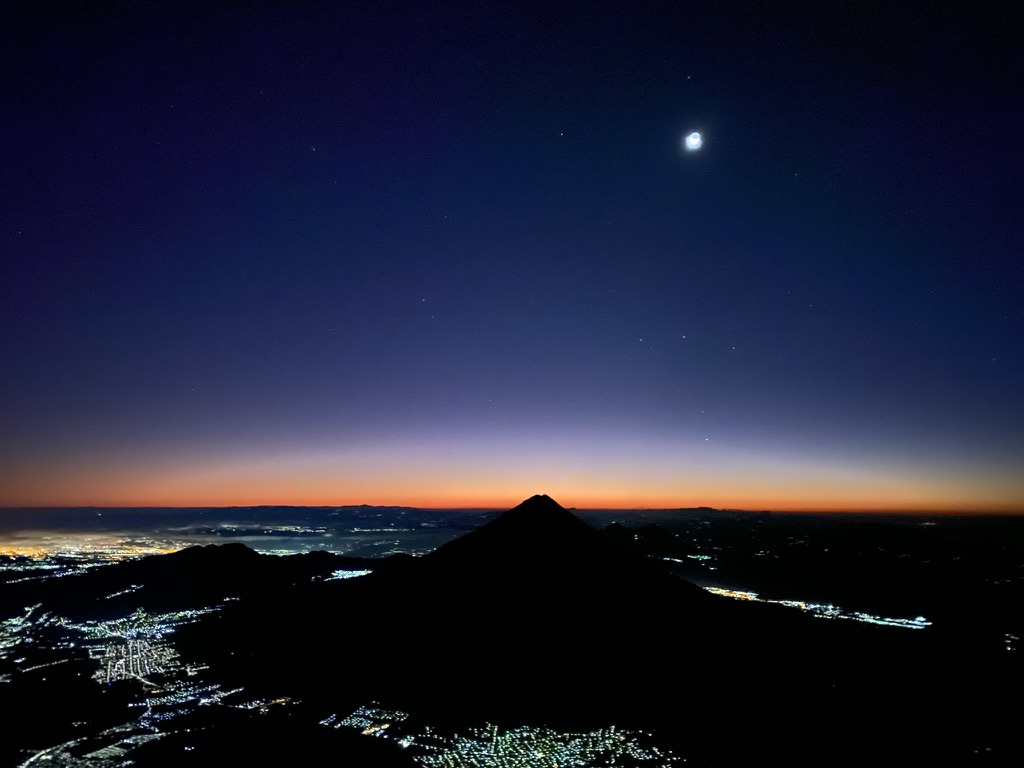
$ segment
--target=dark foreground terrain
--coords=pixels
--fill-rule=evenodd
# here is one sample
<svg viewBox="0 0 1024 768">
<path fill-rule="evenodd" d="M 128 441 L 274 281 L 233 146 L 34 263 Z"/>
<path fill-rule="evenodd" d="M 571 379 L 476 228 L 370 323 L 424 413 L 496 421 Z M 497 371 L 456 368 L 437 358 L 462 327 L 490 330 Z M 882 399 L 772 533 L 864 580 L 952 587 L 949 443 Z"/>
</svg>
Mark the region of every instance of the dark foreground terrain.
<svg viewBox="0 0 1024 768">
<path fill-rule="evenodd" d="M 615 525 L 599 532 L 545 496 L 538 496 L 425 556 L 359 560 L 321 553 L 283 557 L 261 556 L 238 544 L 204 547 L 98 568 L 68 578 L 9 581 L 1 595 L 5 621 L 2 695 L 7 703 L 3 764 L 18 764 L 47 747 L 31 764 L 113 766 L 319 760 L 324 755 L 337 765 L 547 765 L 540 751 L 472 758 L 426 746 L 426 732 L 462 732 L 491 723 L 504 729 L 531 728 L 578 734 L 643 732 L 673 759 L 700 766 L 747 765 L 767 761 L 803 765 L 1020 765 L 1024 752 L 1018 736 L 1019 692 L 1024 681 L 1017 645 L 1021 601 L 1016 581 L 977 590 L 938 573 L 923 629 L 830 619 L 782 605 L 716 596 L 692 583 L 745 574 L 775 598 L 801 584 L 806 599 L 839 595 L 863 610 L 899 610 L 908 581 L 877 547 L 891 532 L 834 535 L 839 528 L 808 537 L 762 535 L 760 548 L 716 545 L 694 535 L 702 523 Z M 841 562 L 874 562 L 872 569 L 806 572 L 807 563 L 828 563 L 821 541 L 850 550 Z M 669 765 L 648 754 L 616 757 L 616 765 Z M 908 545 L 894 563 L 919 556 Z M 786 568 L 775 554 L 793 546 Z M 949 591 L 946 613 L 936 591 Z"/>
</svg>

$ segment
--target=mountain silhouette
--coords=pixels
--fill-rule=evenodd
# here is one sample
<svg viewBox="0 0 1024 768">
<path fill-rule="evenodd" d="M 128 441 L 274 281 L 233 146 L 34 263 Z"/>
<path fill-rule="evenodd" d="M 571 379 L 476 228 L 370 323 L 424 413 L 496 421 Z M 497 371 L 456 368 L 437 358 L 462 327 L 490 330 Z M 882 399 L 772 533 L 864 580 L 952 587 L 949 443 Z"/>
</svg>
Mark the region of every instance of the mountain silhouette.
<svg viewBox="0 0 1024 768">
<path fill-rule="evenodd" d="M 1021 764 L 1017 732 L 1013 701 L 1024 681 L 1016 652 L 963 643 L 967 634 L 939 626 L 915 632 L 848 621 L 827 621 L 787 607 L 716 597 L 663 569 L 664 558 L 690 554 L 691 541 L 655 527 L 593 529 L 549 497 L 539 494 L 423 557 L 399 556 L 367 561 L 318 552 L 284 557 L 260 555 L 240 544 L 198 547 L 90 570 L 79 575 L 6 584 L 1 610 L 12 616 L 35 604 L 77 619 L 218 605 L 219 609 L 169 635 L 183 662 L 203 666 L 203 678 L 252 701 L 295 701 L 274 714 L 217 707 L 199 707 L 172 733 L 132 753 L 138 765 L 205 764 L 231 757 L 246 763 L 329 752 L 342 762 L 363 765 L 410 764 L 394 746 L 314 724 L 370 704 L 411 713 L 408 722 L 449 732 L 490 722 L 505 728 L 533 725 L 576 732 L 613 725 L 655 732 L 658 743 L 697 766 L 750 765 L 767 759 L 790 765 L 910 764 L 915 765 Z M 11 734 L 0 762 L 14 762 L 24 749 L 75 737 L 82 721 L 110 727 L 133 719 L 142 683 L 130 680 L 100 687 L 90 678 L 96 664 L 85 646 L 69 648 L 66 662 L 9 679 Z M 358 579 L 326 580 L 335 569 L 374 569 Z M 813 560 L 796 561 L 809 590 L 817 578 Z M 862 553 L 874 545 L 867 534 L 847 545 Z M 855 593 L 862 574 L 851 570 L 844 575 Z"/>
<path fill-rule="evenodd" d="M 723 683 L 752 673 L 734 659 L 791 652 L 786 645 L 796 628 L 815 630 L 811 619 L 774 606 L 742 605 L 713 595 L 662 570 L 656 562 L 621 547 L 549 498 L 540 494 L 429 554 L 356 579 L 319 584 L 288 594 L 282 603 L 243 601 L 195 628 L 182 628 L 183 643 L 214 625 L 223 652 L 217 661 L 232 683 L 246 678 L 240 665 L 261 664 L 267 679 L 309 701 L 327 688 L 337 702 L 339 693 L 328 681 L 335 680 L 354 706 L 376 697 L 415 711 L 425 709 L 459 718 L 486 715 L 495 718 L 561 720 L 572 726 L 616 713 L 619 719 L 649 716 L 652 688 L 669 680 L 696 679 L 699 673 L 688 665 L 685 672 L 675 661 L 687 655 L 722 664 L 716 673 Z M 283 657 L 334 659 L 309 679 L 275 663 Z M 758 674 L 777 683 L 777 668 L 764 666 Z M 269 623 L 267 615 L 288 615 L 288 622 Z M 756 647 L 749 643 L 751 631 L 758 637 Z"/>
<path fill-rule="evenodd" d="M 704 607 L 720 603 L 701 589 L 668 575 L 653 563 L 608 539 L 546 495 L 536 495 L 486 524 L 407 564 L 407 569 L 375 574 L 363 583 L 374 588 L 400 587 L 403 593 L 459 595 L 461 600 L 503 601 L 505 605 L 526 603 L 535 614 L 544 609 L 565 616 L 574 609 L 565 604 L 570 597 L 574 606 L 625 599 L 635 606 L 665 599 L 684 600 Z"/>
<path fill-rule="evenodd" d="M 547 496 L 538 495 L 422 558 L 407 558 L 359 579 L 296 584 L 291 590 L 245 598 L 177 633 L 181 655 L 208 663 L 224 686 L 244 686 L 250 695 L 291 696 L 327 712 L 342 713 L 372 701 L 414 713 L 441 727 L 494 722 L 578 729 L 611 725 L 652 728 L 699 764 L 749 764 L 768 752 L 792 764 L 859 764 L 882 751 L 893 761 L 940 764 L 951 741 L 964 753 L 968 741 L 953 725 L 999 716 L 995 707 L 978 708 L 978 693 L 992 687 L 984 669 L 948 665 L 954 649 L 933 643 L 934 634 L 815 618 L 790 608 L 719 598 L 662 570 L 657 560 L 626 548 L 586 524 Z M 748 739 L 735 738 L 738 722 Z M 884 690 L 899 690 L 900 696 L 879 695 Z"/>
</svg>

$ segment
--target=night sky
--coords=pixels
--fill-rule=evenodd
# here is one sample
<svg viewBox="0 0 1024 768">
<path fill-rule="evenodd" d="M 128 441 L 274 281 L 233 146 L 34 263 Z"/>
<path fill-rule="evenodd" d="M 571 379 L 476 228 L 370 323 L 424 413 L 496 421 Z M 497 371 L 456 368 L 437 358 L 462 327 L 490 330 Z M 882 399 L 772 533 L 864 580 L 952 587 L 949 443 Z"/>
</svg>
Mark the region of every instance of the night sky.
<svg viewBox="0 0 1024 768">
<path fill-rule="evenodd" d="M 396 504 L 507 507 L 534 493 L 547 492 L 567 506 L 709 506 L 756 509 L 1024 510 L 1024 17 L 1007 2 L 945 3 L 927 10 L 915 3 L 394 3 L 166 4 L 130 2 L 68 12 L 49 2 L 4 8 L 0 74 L 0 505 Z M 693 130 L 704 136 L 700 150 L 686 151 L 682 139 Z"/>
</svg>

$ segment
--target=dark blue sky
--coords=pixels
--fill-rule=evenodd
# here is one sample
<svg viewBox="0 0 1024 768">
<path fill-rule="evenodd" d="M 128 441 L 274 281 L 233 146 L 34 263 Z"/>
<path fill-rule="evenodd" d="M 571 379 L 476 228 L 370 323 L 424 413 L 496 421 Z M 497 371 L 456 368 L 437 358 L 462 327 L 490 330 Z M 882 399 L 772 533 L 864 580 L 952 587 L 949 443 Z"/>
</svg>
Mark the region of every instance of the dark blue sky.
<svg viewBox="0 0 1024 768">
<path fill-rule="evenodd" d="M 1024 509 L 1024 62 L 1021 13 L 1002 3 L 951 4 L 922 16 L 902 3 L 701 3 L 561 5 L 491 4 L 463 11 L 431 3 L 197 4 L 108 4 L 71 13 L 30 4 L 5 13 L 10 42 L 0 56 L 4 132 L 0 141 L 0 361 L 0 504 L 355 503 L 504 504 L 544 489 L 568 504 Z M 680 139 L 694 129 L 705 136 L 700 151 L 684 152 Z"/>
</svg>

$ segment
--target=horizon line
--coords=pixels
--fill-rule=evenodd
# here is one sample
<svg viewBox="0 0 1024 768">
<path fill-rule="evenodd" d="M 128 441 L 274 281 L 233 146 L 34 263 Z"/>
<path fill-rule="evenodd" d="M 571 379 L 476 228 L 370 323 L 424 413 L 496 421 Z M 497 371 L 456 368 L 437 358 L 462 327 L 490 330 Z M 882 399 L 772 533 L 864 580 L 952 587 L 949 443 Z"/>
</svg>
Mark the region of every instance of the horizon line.
<svg viewBox="0 0 1024 768">
<path fill-rule="evenodd" d="M 861 507 L 783 508 L 746 508 L 716 507 L 700 504 L 691 506 L 564 506 L 568 510 L 587 512 L 668 512 L 702 510 L 721 513 L 751 514 L 836 515 L 896 515 L 919 516 L 1024 516 L 1024 508 L 1004 508 L 952 509 L 883 507 L 865 508 Z M 485 512 L 510 510 L 520 502 L 510 505 L 461 505 L 449 506 L 402 504 L 373 504 L 363 502 L 357 503 L 304 504 L 296 503 L 275 503 L 212 505 L 206 504 L 119 504 L 0 505 L 0 514 L 12 510 L 122 510 L 137 509 L 160 510 L 288 508 L 302 509 L 359 508 L 397 508 L 427 511 Z"/>
</svg>

